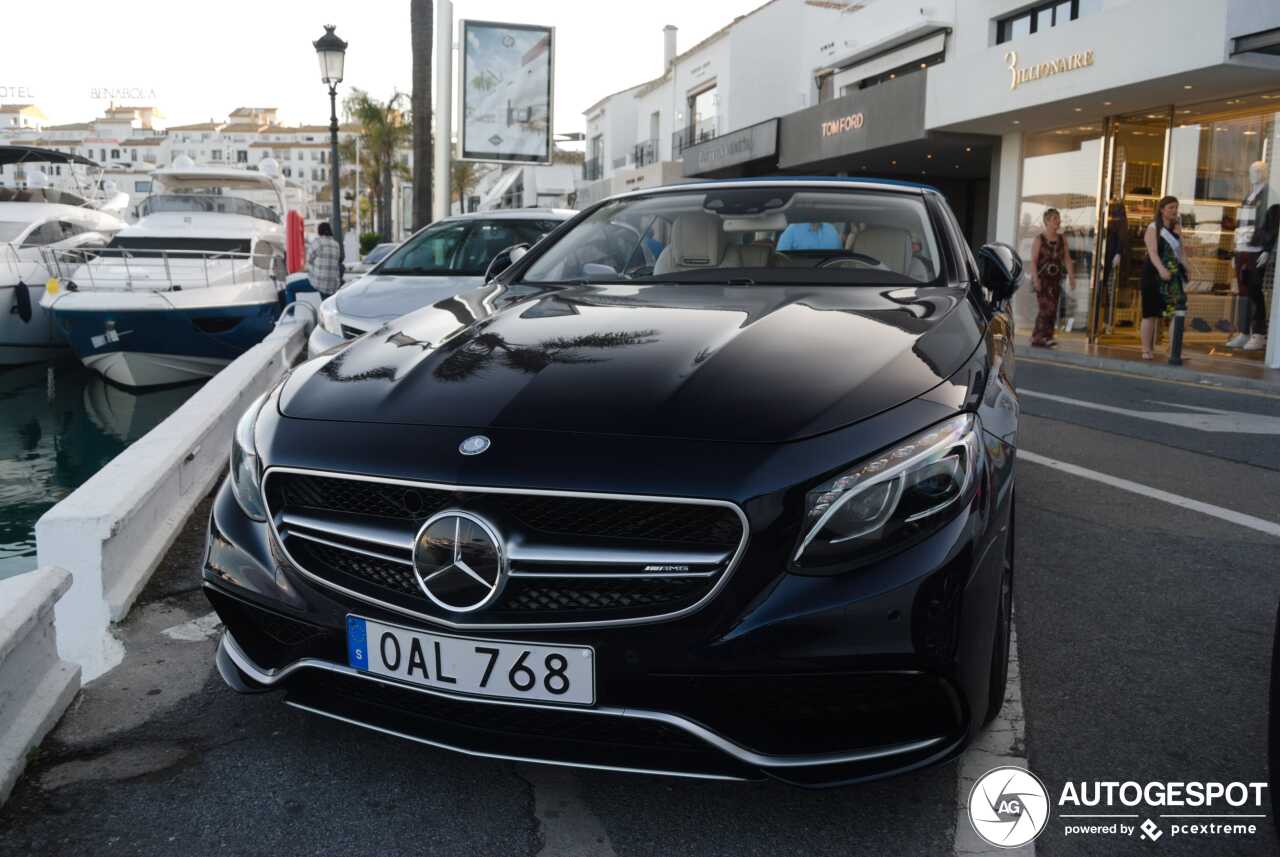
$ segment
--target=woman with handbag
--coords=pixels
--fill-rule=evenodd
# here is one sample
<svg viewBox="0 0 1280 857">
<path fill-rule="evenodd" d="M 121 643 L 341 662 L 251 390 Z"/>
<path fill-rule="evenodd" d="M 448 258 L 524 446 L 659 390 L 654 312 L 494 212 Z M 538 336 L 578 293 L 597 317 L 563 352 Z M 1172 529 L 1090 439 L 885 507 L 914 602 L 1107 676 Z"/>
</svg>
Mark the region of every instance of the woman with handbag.
<svg viewBox="0 0 1280 857">
<path fill-rule="evenodd" d="M 1172 196 L 1165 196 L 1157 203 L 1155 219 L 1145 228 L 1144 241 L 1147 251 L 1141 275 L 1142 317 L 1141 325 L 1142 359 L 1152 360 L 1157 328 L 1160 319 L 1164 317 L 1168 303 L 1168 296 L 1180 291 L 1185 265 L 1178 214 L 1179 200 Z"/>
<path fill-rule="evenodd" d="M 1048 208 L 1043 215 L 1044 231 L 1034 239 L 1031 252 L 1031 265 L 1035 275 L 1035 291 L 1037 299 L 1038 312 L 1030 344 L 1035 347 L 1051 347 L 1057 344 L 1054 334 L 1062 292 L 1061 288 L 1064 273 L 1074 289 L 1074 274 L 1072 261 L 1066 247 L 1065 237 L 1060 234 L 1061 216 L 1056 208 Z"/>
</svg>

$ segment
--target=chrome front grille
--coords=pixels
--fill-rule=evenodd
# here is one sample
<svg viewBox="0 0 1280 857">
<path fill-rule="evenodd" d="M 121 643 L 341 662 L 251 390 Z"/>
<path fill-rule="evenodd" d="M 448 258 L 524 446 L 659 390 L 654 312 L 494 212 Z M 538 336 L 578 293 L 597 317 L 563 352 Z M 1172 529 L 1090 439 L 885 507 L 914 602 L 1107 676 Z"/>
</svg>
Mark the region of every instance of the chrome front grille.
<svg viewBox="0 0 1280 857">
<path fill-rule="evenodd" d="M 288 560 L 310 577 L 356 597 L 453 627 L 550 627 L 653 621 L 683 615 L 701 606 L 721 589 L 747 544 L 746 519 L 735 505 L 718 501 L 464 487 L 274 468 L 264 476 L 264 490 L 274 533 Z M 484 516 L 502 534 L 510 575 L 499 599 L 483 610 L 463 617 L 431 603 L 420 589 L 411 563 L 415 535 L 428 518 L 444 509 L 460 509 Z"/>
</svg>

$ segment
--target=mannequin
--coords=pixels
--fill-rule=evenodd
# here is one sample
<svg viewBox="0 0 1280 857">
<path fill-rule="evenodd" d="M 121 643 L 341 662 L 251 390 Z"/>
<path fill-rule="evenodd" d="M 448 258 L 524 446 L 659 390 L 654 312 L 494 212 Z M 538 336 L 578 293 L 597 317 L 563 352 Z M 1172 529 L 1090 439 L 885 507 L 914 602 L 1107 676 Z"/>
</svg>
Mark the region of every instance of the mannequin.
<svg viewBox="0 0 1280 857">
<path fill-rule="evenodd" d="M 1249 167 L 1250 188 L 1238 209 L 1234 239 L 1234 265 L 1242 308 L 1239 332 L 1225 343 L 1227 347 L 1251 351 L 1265 349 L 1267 328 L 1265 299 L 1263 293 L 1263 276 L 1270 250 L 1276 240 L 1277 219 L 1280 219 L 1280 205 L 1268 206 L 1269 187 L 1267 182 L 1269 171 L 1267 163 L 1259 159 Z"/>
</svg>

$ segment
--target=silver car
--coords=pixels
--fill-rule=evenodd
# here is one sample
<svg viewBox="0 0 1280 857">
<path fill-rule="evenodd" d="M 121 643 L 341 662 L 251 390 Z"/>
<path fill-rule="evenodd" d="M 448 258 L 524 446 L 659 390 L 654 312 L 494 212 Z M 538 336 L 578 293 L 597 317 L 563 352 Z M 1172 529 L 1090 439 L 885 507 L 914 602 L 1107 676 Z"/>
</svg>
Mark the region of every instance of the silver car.
<svg viewBox="0 0 1280 857">
<path fill-rule="evenodd" d="M 321 302 L 320 321 L 308 341 L 308 355 L 313 356 L 378 327 L 391 320 L 483 284 L 489 266 L 500 252 L 514 245 L 532 245 L 578 212 L 561 209 L 514 209 L 460 215 L 439 220 L 412 235 L 366 274 Z"/>
</svg>

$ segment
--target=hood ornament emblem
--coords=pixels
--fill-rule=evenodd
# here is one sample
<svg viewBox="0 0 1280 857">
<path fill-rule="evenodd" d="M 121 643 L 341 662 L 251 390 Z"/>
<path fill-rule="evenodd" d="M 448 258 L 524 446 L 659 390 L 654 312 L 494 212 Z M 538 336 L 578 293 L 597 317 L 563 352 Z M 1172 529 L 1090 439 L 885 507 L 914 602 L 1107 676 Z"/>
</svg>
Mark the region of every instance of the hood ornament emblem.
<svg viewBox="0 0 1280 857">
<path fill-rule="evenodd" d="M 491 443 L 490 439 L 482 435 L 474 435 L 463 440 L 459 447 L 459 453 L 469 456 L 481 454 L 490 447 Z"/>
</svg>

